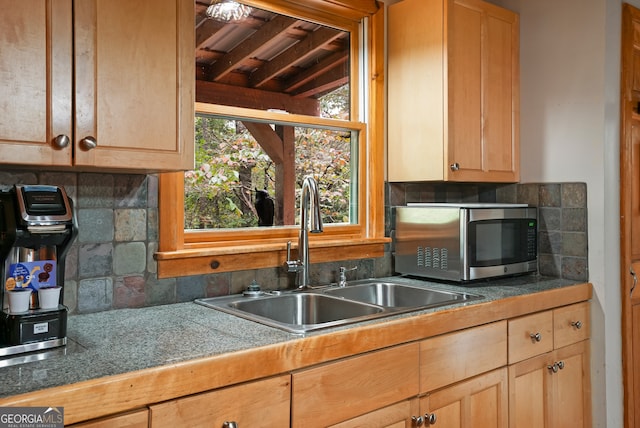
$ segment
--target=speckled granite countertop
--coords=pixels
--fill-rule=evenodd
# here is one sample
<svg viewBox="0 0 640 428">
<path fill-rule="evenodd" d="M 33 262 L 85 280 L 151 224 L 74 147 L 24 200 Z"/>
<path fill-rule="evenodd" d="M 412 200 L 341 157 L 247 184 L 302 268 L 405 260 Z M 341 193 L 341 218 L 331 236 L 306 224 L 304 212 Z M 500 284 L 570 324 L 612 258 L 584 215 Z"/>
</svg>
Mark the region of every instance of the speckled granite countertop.
<svg viewBox="0 0 640 428">
<path fill-rule="evenodd" d="M 192 303 L 177 304 L 136 309 L 123 309 L 91 314 L 69 316 L 68 324 L 68 344 L 65 352 L 44 360 L 0 368 L 0 399 L 15 395 L 53 387 L 205 357 L 229 353 L 262 346 L 297 340 L 302 336 L 265 326 Z M 496 280 L 464 287 L 399 277 L 385 278 L 405 283 L 420 284 L 433 288 L 478 294 L 485 297 L 464 304 L 468 306 L 515 296 L 526 295 L 581 283 L 577 281 L 531 276 Z M 426 310 L 374 320 L 366 323 L 383 323 L 389 320 L 437 311 L 444 311 L 452 307 L 442 307 L 437 309 Z M 362 323 L 306 334 L 319 335 L 350 328 Z"/>
</svg>

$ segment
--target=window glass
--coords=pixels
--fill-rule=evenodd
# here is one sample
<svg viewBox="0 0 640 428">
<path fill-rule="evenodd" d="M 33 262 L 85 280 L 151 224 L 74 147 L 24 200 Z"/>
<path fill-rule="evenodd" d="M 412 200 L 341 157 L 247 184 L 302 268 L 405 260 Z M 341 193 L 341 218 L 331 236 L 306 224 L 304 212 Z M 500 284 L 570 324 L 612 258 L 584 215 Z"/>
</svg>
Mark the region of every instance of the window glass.
<svg viewBox="0 0 640 428">
<path fill-rule="evenodd" d="M 357 158 L 358 132 L 344 128 L 330 129 L 325 127 L 268 122 L 198 114 L 196 118 L 196 169 L 185 172 L 185 229 L 214 229 L 282 226 L 299 224 L 299 196 L 304 175 L 313 175 L 318 183 L 324 224 L 357 223 L 357 195 Z"/>
</svg>

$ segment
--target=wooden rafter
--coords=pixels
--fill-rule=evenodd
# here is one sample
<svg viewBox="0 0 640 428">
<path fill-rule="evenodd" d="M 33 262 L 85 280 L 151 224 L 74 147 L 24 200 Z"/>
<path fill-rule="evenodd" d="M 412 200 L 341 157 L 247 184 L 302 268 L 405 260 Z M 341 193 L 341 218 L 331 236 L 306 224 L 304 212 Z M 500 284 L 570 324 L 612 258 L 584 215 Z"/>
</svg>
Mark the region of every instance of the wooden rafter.
<svg viewBox="0 0 640 428">
<path fill-rule="evenodd" d="M 239 66 L 272 39 L 295 26 L 300 21 L 286 16 L 279 15 L 264 25 L 236 48 L 230 51 L 217 60 L 209 70 L 209 76 L 210 80 L 216 81 Z"/>
<path fill-rule="evenodd" d="M 279 75 L 284 71 L 316 55 L 316 51 L 322 48 L 341 36 L 342 32 L 329 28 L 320 28 L 312 33 L 306 38 L 285 51 L 270 61 L 251 75 L 250 80 L 251 86 L 257 88 L 263 85 L 267 81 Z"/>
</svg>

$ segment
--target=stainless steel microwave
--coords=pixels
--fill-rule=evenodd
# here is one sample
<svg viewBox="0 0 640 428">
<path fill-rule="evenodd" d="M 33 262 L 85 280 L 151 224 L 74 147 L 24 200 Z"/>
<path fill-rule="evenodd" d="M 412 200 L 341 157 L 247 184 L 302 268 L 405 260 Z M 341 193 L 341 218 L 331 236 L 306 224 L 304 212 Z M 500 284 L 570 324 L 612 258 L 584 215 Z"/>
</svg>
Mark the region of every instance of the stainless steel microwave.
<svg viewBox="0 0 640 428">
<path fill-rule="evenodd" d="M 393 235 L 396 272 L 415 276 L 459 282 L 537 272 L 537 208 L 519 204 L 411 204 L 407 206 L 395 207 L 395 231 Z"/>
</svg>

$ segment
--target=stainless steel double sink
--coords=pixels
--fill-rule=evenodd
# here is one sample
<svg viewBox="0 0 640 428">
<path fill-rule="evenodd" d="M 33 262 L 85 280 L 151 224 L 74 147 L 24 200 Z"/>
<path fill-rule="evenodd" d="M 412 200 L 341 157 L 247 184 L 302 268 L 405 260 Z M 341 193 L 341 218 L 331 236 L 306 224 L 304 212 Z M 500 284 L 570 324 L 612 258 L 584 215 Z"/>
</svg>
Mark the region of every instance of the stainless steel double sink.
<svg viewBox="0 0 640 428">
<path fill-rule="evenodd" d="M 464 303 L 483 297 L 478 295 L 446 291 L 388 281 L 370 279 L 350 282 L 346 287 L 331 286 L 320 287 L 302 291 L 268 292 L 253 294 L 249 296 L 242 295 L 197 299 L 196 303 L 266 325 L 282 329 L 289 332 L 303 334 L 311 331 L 379 318 L 397 314 L 450 305 Z"/>
</svg>

